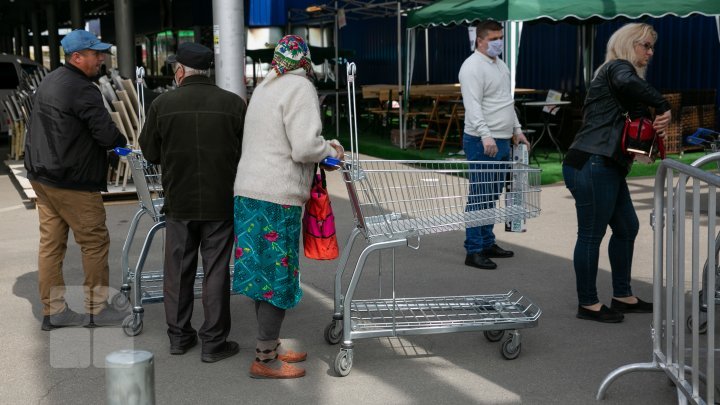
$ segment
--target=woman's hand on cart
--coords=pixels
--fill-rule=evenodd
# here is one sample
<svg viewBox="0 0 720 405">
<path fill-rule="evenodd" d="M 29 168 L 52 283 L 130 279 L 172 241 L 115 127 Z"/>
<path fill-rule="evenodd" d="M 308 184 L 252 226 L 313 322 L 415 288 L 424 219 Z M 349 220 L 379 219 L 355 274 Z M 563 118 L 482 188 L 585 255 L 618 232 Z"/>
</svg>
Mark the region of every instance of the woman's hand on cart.
<svg viewBox="0 0 720 405">
<path fill-rule="evenodd" d="M 330 145 L 335 149 L 337 157 L 328 156 L 320 162 L 323 168 L 329 171 L 333 171 L 341 168 L 344 163 L 344 149 L 340 143 L 335 140 L 331 140 Z"/>
</svg>

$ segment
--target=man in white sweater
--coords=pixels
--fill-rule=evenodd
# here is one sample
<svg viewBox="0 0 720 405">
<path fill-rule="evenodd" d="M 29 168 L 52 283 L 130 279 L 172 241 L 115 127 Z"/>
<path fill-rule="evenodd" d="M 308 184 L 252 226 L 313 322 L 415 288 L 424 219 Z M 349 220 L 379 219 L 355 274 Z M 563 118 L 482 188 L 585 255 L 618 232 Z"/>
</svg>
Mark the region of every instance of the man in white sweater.
<svg viewBox="0 0 720 405">
<path fill-rule="evenodd" d="M 489 20 L 479 23 L 476 27 L 476 49 L 464 62 L 459 73 L 459 77 L 465 111 L 463 145 L 468 161 L 496 162 L 509 160 L 511 153 L 510 142 L 529 144 L 522 131 L 514 109 L 514 101 L 510 83 L 510 73 L 505 63 L 498 57 L 503 51 L 503 36 L 502 27 L 498 22 Z M 498 265 L 491 259 L 512 257 L 514 253 L 499 247 L 495 242 L 492 224 L 466 228 L 465 248 L 467 253 L 465 263 L 466 265 L 482 269 L 495 269 Z M 488 163 L 473 166 L 480 171 L 471 173 L 470 195 L 466 211 L 472 211 L 493 208 L 504 186 L 505 174 L 492 171 L 496 164 Z"/>
</svg>

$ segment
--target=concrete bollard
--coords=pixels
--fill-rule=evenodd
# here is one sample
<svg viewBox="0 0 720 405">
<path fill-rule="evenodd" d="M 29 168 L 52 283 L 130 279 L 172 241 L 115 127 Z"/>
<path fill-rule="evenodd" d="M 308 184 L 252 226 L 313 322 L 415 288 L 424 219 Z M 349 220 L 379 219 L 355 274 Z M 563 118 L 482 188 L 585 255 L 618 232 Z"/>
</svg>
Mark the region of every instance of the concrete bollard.
<svg viewBox="0 0 720 405">
<path fill-rule="evenodd" d="M 154 371 L 154 358 L 152 352 L 136 350 L 119 350 L 106 355 L 106 396 L 108 405 L 155 405 Z"/>
</svg>

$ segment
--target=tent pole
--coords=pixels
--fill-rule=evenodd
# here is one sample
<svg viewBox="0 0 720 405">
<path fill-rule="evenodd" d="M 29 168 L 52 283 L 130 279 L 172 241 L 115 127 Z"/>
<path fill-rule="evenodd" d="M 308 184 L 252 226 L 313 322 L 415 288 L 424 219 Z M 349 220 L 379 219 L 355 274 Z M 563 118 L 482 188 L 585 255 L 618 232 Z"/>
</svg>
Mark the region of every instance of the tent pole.
<svg viewBox="0 0 720 405">
<path fill-rule="evenodd" d="M 425 53 L 426 73 L 426 84 L 430 84 L 429 60 L 429 27 L 428 27 L 424 29 L 425 33 Z"/>
<path fill-rule="evenodd" d="M 339 39 L 338 24 L 338 2 L 339 1 L 335 0 L 334 6 L 335 10 L 334 27 L 334 34 L 335 56 L 334 72 L 335 82 L 335 110 L 334 112 L 335 116 L 334 118 L 336 126 L 336 138 L 340 137 L 339 130 L 340 125 L 339 120 L 339 74 L 338 63 L 339 65 L 338 52 L 339 45 L 338 43 Z"/>
<path fill-rule="evenodd" d="M 401 149 L 405 149 L 406 146 L 405 141 L 405 136 L 403 115 L 402 78 L 402 46 L 401 42 L 402 38 L 401 31 L 401 2 L 397 0 L 397 49 L 398 71 L 398 86 L 399 106 L 399 120 L 400 142 Z"/>
</svg>

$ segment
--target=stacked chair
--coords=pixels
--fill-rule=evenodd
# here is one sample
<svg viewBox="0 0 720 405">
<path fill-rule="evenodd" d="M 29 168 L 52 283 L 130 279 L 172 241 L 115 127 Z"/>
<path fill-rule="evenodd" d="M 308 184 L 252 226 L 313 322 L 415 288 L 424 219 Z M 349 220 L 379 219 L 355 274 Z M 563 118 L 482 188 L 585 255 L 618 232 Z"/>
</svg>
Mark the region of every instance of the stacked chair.
<svg viewBox="0 0 720 405">
<path fill-rule="evenodd" d="M 31 74 L 23 73 L 18 88 L 11 94 L 1 101 L 1 107 L 4 111 L 4 119 L 8 119 L 8 132 L 11 139 L 11 145 L 9 155 L 9 160 L 19 160 L 23 158 L 26 132 L 29 125 L 29 121 L 33 106 L 32 99 L 32 95 L 39 84 L 48 72 L 45 68 L 37 70 Z"/>
<path fill-rule="evenodd" d="M 138 138 L 144 122 L 145 111 L 139 100 L 137 91 L 131 80 L 120 77 L 117 71 L 112 71 L 110 78 L 105 76 L 101 77 L 98 84 L 103 95 L 104 102 L 115 124 L 128 141 L 128 148 L 139 149 Z M 117 168 L 110 172 L 108 181 L 118 187 L 122 182 L 122 190 L 124 191 L 131 176 L 130 168 L 126 156 L 120 156 Z M 142 86 L 142 76 L 139 80 Z"/>
</svg>

